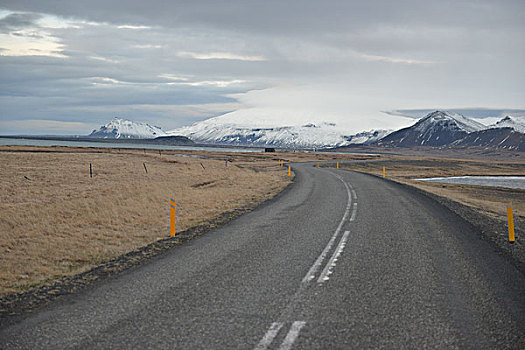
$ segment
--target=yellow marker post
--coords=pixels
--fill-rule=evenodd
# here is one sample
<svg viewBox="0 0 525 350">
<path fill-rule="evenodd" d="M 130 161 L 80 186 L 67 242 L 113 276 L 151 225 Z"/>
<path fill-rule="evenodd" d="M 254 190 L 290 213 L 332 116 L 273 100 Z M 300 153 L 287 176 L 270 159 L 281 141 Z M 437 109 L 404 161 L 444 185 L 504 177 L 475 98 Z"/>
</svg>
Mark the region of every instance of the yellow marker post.
<svg viewBox="0 0 525 350">
<path fill-rule="evenodd" d="M 170 237 L 174 237 L 176 233 L 176 204 L 174 199 L 170 198 Z"/>
<path fill-rule="evenodd" d="M 339 162 L 337 162 L 336 167 L 338 170 L 339 166 Z"/>
<path fill-rule="evenodd" d="M 384 166 L 383 169 L 383 178 L 386 178 L 386 171 Z"/>
<path fill-rule="evenodd" d="M 515 239 L 514 225 L 513 218 L 513 213 L 512 202 L 510 202 L 507 206 L 507 211 L 508 227 L 509 243 L 514 243 Z"/>
<path fill-rule="evenodd" d="M 292 167 L 288 166 L 288 176 L 291 177 L 291 168 Z"/>
</svg>

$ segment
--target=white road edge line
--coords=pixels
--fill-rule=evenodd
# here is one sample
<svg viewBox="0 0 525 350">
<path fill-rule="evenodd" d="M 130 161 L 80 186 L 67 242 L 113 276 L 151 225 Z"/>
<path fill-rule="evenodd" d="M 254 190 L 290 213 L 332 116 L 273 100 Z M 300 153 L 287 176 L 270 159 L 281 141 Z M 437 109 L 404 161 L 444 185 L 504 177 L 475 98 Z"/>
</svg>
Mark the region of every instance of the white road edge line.
<svg viewBox="0 0 525 350">
<path fill-rule="evenodd" d="M 333 271 L 333 267 L 334 267 L 346 244 L 347 239 L 350 232 L 351 231 L 345 231 L 339 243 L 332 256 L 326 265 L 319 277 L 317 281 L 317 283 L 322 283 L 328 280 L 330 275 Z"/>
<path fill-rule="evenodd" d="M 265 350 L 273 341 L 276 336 L 279 332 L 283 325 L 282 323 L 278 322 L 274 322 L 261 340 L 255 348 L 255 350 Z"/>
<path fill-rule="evenodd" d="M 302 327 L 307 323 L 303 321 L 295 321 L 292 325 L 290 330 L 283 341 L 279 348 L 279 350 L 289 350 L 291 349 L 293 344 L 298 336 Z"/>
<path fill-rule="evenodd" d="M 350 189 L 347 183 L 343 181 L 341 177 L 335 174 L 332 174 L 341 180 L 346 188 L 348 197 L 347 202 L 347 206 L 344 215 L 337 228 L 335 232 L 328 243 L 325 248 L 316 260 L 302 280 L 301 284 L 309 283 L 315 276 L 315 274 L 324 260 L 326 256 L 330 250 L 340 231 L 349 214 L 351 206 L 352 200 Z"/>
</svg>

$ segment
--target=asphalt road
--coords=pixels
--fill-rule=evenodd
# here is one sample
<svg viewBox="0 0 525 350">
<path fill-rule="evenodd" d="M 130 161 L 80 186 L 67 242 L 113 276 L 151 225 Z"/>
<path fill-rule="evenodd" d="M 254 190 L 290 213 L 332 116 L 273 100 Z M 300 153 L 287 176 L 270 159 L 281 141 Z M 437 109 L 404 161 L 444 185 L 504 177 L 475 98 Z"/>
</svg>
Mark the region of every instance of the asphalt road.
<svg viewBox="0 0 525 350">
<path fill-rule="evenodd" d="M 473 227 L 440 205 L 417 192 L 373 176 L 332 169 L 319 169 L 303 164 L 294 166 L 297 176 L 292 188 L 258 209 L 138 267 L 96 283 L 76 294 L 65 297 L 1 330 L 0 349 L 57 349 L 68 348 L 91 349 L 156 349 L 268 349 L 457 348 L 466 349 L 525 348 L 525 276 L 487 243 L 479 239 Z"/>
</svg>

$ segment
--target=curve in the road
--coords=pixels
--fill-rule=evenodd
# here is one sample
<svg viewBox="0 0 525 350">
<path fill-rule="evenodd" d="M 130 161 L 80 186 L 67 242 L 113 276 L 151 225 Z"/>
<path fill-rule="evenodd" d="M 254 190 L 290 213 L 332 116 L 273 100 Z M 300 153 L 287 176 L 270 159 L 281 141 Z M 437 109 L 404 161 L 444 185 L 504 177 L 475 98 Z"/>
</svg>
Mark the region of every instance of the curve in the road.
<svg viewBox="0 0 525 350">
<path fill-rule="evenodd" d="M 96 283 L 75 295 L 64 297 L 34 314 L 27 315 L 0 331 L 0 348 L 28 349 L 83 348 L 277 349 L 376 348 L 525 348 L 525 276 L 486 242 L 479 239 L 473 227 L 436 202 L 417 192 L 373 176 L 334 169 L 319 169 L 307 164 L 294 164 L 295 185 L 276 200 L 264 205 L 226 225 L 162 255 L 141 266 Z"/>
</svg>

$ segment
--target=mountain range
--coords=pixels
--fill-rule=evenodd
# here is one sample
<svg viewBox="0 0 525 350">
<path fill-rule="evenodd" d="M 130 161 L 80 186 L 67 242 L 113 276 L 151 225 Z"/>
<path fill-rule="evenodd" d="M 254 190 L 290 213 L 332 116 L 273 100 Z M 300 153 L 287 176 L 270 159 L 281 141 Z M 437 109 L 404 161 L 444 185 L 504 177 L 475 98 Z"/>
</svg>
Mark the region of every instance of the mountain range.
<svg viewBox="0 0 525 350">
<path fill-rule="evenodd" d="M 457 113 L 442 111 L 434 111 L 415 122 L 412 126 L 395 131 L 389 130 L 372 130 L 350 135 L 346 135 L 337 124 L 324 122 L 293 126 L 267 127 L 251 127 L 221 122 L 221 118 L 212 118 L 192 125 L 169 131 L 144 123 L 139 123 L 119 118 L 115 118 L 90 134 L 91 138 L 138 139 L 151 139 L 159 137 L 179 135 L 187 137 L 196 143 L 250 146 L 266 146 L 290 148 L 329 148 L 363 144 L 384 147 L 413 147 L 420 146 L 443 147 L 467 147 L 471 146 L 497 148 L 512 150 L 525 150 L 525 117 L 507 116 L 496 123 L 487 126 Z"/>
<path fill-rule="evenodd" d="M 442 111 L 434 111 L 421 119 L 411 126 L 391 133 L 373 144 L 377 146 L 390 147 L 414 147 L 421 146 L 444 147 L 482 147 L 524 151 L 525 149 L 525 119 L 518 117 L 506 117 L 494 124 L 487 126 L 459 114 Z"/>
<path fill-rule="evenodd" d="M 248 146 L 246 145 L 267 146 L 294 148 L 317 148 L 342 146 L 352 144 L 368 144 L 378 140 L 389 133 L 391 131 L 385 130 L 374 130 L 362 132 L 354 135 L 345 135 L 336 123 L 311 123 L 300 125 L 273 127 L 256 127 L 242 126 L 238 124 L 222 123 L 220 119 L 213 118 L 196 124 L 171 131 L 169 132 L 183 135 L 199 143 L 205 143 Z"/>
<path fill-rule="evenodd" d="M 391 133 L 377 142 L 376 144 L 382 146 L 399 146 L 403 147 L 422 146 L 442 146 L 453 142 L 466 136 L 467 134 L 485 129 L 487 127 L 482 124 L 458 114 L 454 113 L 439 111 L 435 111 L 422 118 L 412 126 Z"/>
</svg>

